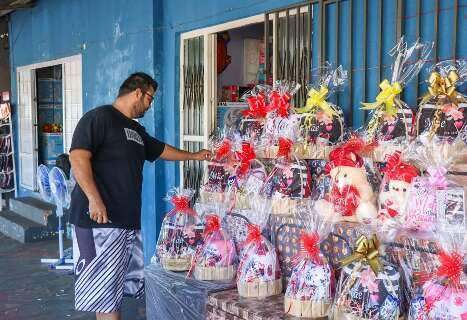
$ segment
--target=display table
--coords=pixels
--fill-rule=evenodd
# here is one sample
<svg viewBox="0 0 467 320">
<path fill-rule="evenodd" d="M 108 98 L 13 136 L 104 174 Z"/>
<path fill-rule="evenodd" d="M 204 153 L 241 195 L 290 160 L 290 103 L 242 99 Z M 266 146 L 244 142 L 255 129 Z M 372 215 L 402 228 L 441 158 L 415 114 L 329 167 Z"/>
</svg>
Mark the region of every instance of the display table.
<svg viewBox="0 0 467 320">
<path fill-rule="evenodd" d="M 145 281 L 146 311 L 148 320 L 198 320 L 206 318 L 206 306 L 209 293 L 225 290 L 233 287 L 232 283 L 199 281 L 192 279 L 186 279 L 186 272 L 179 273 L 166 271 L 160 265 L 152 264 L 145 268 Z"/>
</svg>

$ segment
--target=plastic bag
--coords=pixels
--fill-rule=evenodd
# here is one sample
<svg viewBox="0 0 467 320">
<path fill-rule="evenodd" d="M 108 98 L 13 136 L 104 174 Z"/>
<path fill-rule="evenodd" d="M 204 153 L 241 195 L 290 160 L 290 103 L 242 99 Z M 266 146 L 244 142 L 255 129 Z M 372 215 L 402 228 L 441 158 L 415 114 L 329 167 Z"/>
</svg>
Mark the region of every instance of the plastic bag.
<svg viewBox="0 0 467 320">
<path fill-rule="evenodd" d="M 293 270 L 286 289 L 284 300 L 284 310 L 286 314 L 297 317 L 316 318 L 326 317 L 329 313 L 333 298 L 334 290 L 334 273 L 333 269 L 325 257 L 321 254 L 320 247 L 321 240 L 326 236 L 329 231 L 329 226 L 328 222 L 322 221 L 315 212 L 310 215 L 308 215 L 301 221 L 307 221 L 304 229 L 300 236 L 300 251 L 293 259 Z"/>
<path fill-rule="evenodd" d="M 467 100 L 466 96 L 456 91 L 456 87 L 467 81 L 467 60 L 454 60 L 440 62 L 435 65 L 428 79 L 428 91 L 422 98 L 417 115 L 417 135 L 428 134 L 430 137 L 436 135 L 442 137 L 456 138 L 465 126 L 467 115 Z"/>
<path fill-rule="evenodd" d="M 438 238 L 439 248 L 436 258 L 431 263 L 437 266 L 430 272 L 411 273 L 415 283 L 412 289 L 412 295 L 410 301 L 410 306 L 408 320 L 415 320 L 444 319 L 461 320 L 467 318 L 467 304 L 466 243 L 467 245 L 465 232 L 459 233 L 448 233 L 440 232 L 435 235 Z"/>
<path fill-rule="evenodd" d="M 269 91 L 271 90 L 269 86 L 262 85 L 258 85 L 242 97 L 242 100 L 246 101 L 248 105 L 248 109 L 241 111 L 243 117 L 240 123 L 239 132 L 243 138 L 253 142 L 258 142 L 262 134 L 267 113 L 266 107 L 268 102 L 267 97 Z"/>
<path fill-rule="evenodd" d="M 380 145 L 375 151 L 375 159 L 382 162 L 388 152 L 390 154 L 399 149 L 396 147 L 403 141 L 411 140 L 413 113 L 409 106 L 398 97 L 408 82 L 416 76 L 423 66 L 431 51 L 432 46 L 422 44 L 417 40 L 410 48 L 402 37 L 398 44 L 388 53 L 395 58 L 392 67 L 392 77 L 390 81 L 386 79 L 379 84 L 381 91 L 377 96 L 375 102 L 369 103 L 362 103 L 362 110 L 373 110 L 369 121 L 365 127 L 365 139 L 367 143 L 376 143 Z M 414 58 L 416 61 L 409 61 Z"/>
<path fill-rule="evenodd" d="M 367 152 L 368 146 L 364 144 L 362 140 L 356 137 L 352 137 L 347 143 L 334 149 L 329 156 L 329 161 L 326 165 L 325 169 L 326 173 L 331 179 L 331 186 L 329 191 L 322 200 L 320 199 L 315 202 L 315 210 L 326 219 L 330 221 L 329 216 L 338 216 L 340 220 L 353 222 L 357 221 L 366 224 L 373 223 L 377 217 L 376 200 L 376 195 L 373 190 L 373 186 L 369 181 L 369 170 L 372 165 L 370 161 L 364 159 L 361 154 Z"/>
<path fill-rule="evenodd" d="M 261 194 L 271 201 L 271 206 L 272 214 L 293 214 L 298 207 L 304 204 L 311 194 L 311 176 L 310 171 L 306 162 L 297 158 L 292 152 L 293 143 L 290 139 L 280 137 L 278 144 L 279 144 L 278 157 L 275 161 L 272 169 L 262 189 Z"/>
<path fill-rule="evenodd" d="M 267 202 L 259 197 L 253 199 L 253 208 L 249 212 L 248 218 L 250 222 L 248 225 L 247 238 L 242 246 L 243 248 L 240 258 L 240 262 L 237 271 L 237 287 L 240 296 L 247 297 L 266 297 L 282 293 L 282 280 L 280 266 L 275 247 L 262 235 L 262 231 L 265 227 L 269 216 L 269 207 Z"/>
<path fill-rule="evenodd" d="M 334 319 L 371 319 L 398 320 L 401 313 L 402 286 L 401 285 L 401 275 L 397 267 L 388 263 L 379 257 L 382 254 L 380 245 L 376 235 L 371 236 L 368 234 L 360 237 L 355 244 L 353 254 L 347 257 L 341 261 L 342 269 L 337 288 L 336 296 L 333 313 Z"/>
<path fill-rule="evenodd" d="M 161 231 L 158 240 L 156 250 L 156 254 L 154 262 L 161 264 L 164 269 L 174 271 L 186 271 L 190 269 L 192 257 L 196 250 L 197 246 L 201 244 L 203 239 L 203 225 L 197 214 L 193 209 L 189 207 L 189 202 L 195 192 L 190 189 L 173 189 L 168 194 L 166 200 L 170 201 L 174 207 L 171 211 L 166 214 L 162 223 Z"/>
<path fill-rule="evenodd" d="M 326 146 L 332 145 L 343 141 L 345 125 L 343 113 L 340 107 L 326 100 L 332 95 L 343 88 L 347 81 L 347 72 L 341 65 L 335 70 L 329 62 L 322 67 L 312 71 L 312 76 L 315 80 L 310 83 L 306 105 L 300 108 L 295 108 L 296 112 L 301 115 L 301 128 L 302 144 L 298 149 L 300 157 L 313 159 L 322 158 L 326 158 Z"/>
</svg>

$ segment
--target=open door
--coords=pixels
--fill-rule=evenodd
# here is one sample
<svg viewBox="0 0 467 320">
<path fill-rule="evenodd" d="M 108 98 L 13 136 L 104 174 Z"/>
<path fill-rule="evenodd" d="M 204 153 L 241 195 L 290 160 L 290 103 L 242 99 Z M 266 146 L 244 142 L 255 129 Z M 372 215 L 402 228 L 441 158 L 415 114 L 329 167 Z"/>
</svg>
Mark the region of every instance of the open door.
<svg viewBox="0 0 467 320">
<path fill-rule="evenodd" d="M 34 70 L 28 69 L 18 69 L 17 74 L 18 102 L 17 108 L 18 112 L 19 130 L 19 170 L 20 176 L 19 185 L 24 188 L 30 190 L 35 190 L 36 184 L 36 178 L 35 169 L 37 166 L 37 127 L 35 101 L 35 86 L 35 75 Z"/>
</svg>

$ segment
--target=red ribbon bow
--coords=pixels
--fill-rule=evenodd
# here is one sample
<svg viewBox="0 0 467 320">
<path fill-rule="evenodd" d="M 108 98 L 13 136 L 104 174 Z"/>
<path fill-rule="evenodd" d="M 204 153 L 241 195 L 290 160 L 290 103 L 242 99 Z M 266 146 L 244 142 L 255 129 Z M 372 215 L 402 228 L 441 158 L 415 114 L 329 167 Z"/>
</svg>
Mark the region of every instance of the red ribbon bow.
<svg viewBox="0 0 467 320">
<path fill-rule="evenodd" d="M 196 213 L 193 209 L 189 207 L 189 198 L 185 196 L 177 195 L 171 197 L 171 203 L 175 206 L 168 214 L 168 215 L 172 215 L 178 212 L 179 213 L 185 213 L 191 215 L 196 215 Z"/>
<path fill-rule="evenodd" d="M 235 153 L 240 161 L 239 175 L 244 175 L 248 172 L 250 165 L 250 161 L 254 160 L 256 157 L 256 155 L 253 148 L 250 143 L 246 142 L 242 142 L 242 150 Z"/>
<path fill-rule="evenodd" d="M 225 138 L 221 145 L 217 148 L 215 157 L 217 161 L 219 161 L 223 159 L 231 150 L 232 146 L 232 142 L 230 140 L 226 139 Z"/>
<path fill-rule="evenodd" d="M 463 270 L 463 259 L 461 255 L 455 252 L 450 255 L 442 250 L 438 255 L 440 263 L 441 264 L 436 274 L 441 277 L 446 277 L 446 278 L 451 286 L 456 287 L 460 286 L 460 281 Z"/>
<path fill-rule="evenodd" d="M 219 230 L 220 230 L 221 225 L 220 224 L 220 220 L 218 216 L 213 214 L 209 214 L 211 215 L 206 215 L 206 220 L 204 233 L 207 235 Z"/>
<path fill-rule="evenodd" d="M 418 170 L 413 166 L 408 165 L 401 160 L 401 153 L 402 152 L 398 151 L 393 154 L 389 156 L 385 159 L 387 163 L 384 169 L 384 173 L 387 174 L 390 180 L 397 180 L 404 181 L 410 184 L 414 178 L 418 175 Z"/>
<path fill-rule="evenodd" d="M 244 116 L 258 119 L 261 118 L 265 118 L 267 113 L 266 108 L 265 96 L 264 93 L 258 93 L 257 95 L 253 95 L 247 98 L 248 107 L 250 107 L 246 110 L 242 110 L 243 117 Z"/>
<path fill-rule="evenodd" d="M 278 152 L 278 157 L 286 157 L 288 158 L 293 144 L 291 140 L 287 138 L 284 138 L 280 137 L 278 143 L 279 147 Z"/>
<path fill-rule="evenodd" d="M 319 234 L 315 232 L 311 233 L 307 233 L 303 232 L 301 235 L 301 240 L 300 255 L 307 258 L 311 259 L 313 262 L 318 263 L 322 263 L 322 260 L 319 255 L 320 253 L 320 245 L 319 247 L 320 238 Z"/>
<path fill-rule="evenodd" d="M 270 103 L 267 107 L 267 111 L 270 112 L 277 110 L 278 115 L 283 118 L 287 118 L 288 116 L 288 110 L 290 105 L 290 101 L 291 97 L 289 93 L 286 93 L 281 95 L 278 91 L 275 90 L 271 92 L 270 97 Z"/>
<path fill-rule="evenodd" d="M 260 241 L 262 236 L 261 231 L 259 226 L 254 224 L 248 224 L 247 229 L 247 237 L 246 242 L 247 244 L 253 242 L 258 242 Z"/>
</svg>

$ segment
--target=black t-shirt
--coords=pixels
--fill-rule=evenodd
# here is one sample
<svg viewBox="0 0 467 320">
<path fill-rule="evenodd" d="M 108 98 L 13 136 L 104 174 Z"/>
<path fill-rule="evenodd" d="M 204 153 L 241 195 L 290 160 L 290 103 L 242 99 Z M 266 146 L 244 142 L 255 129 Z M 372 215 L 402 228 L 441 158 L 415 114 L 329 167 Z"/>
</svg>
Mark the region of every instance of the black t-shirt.
<svg viewBox="0 0 467 320">
<path fill-rule="evenodd" d="M 145 160 L 154 161 L 160 156 L 164 149 L 165 144 L 148 135 L 143 127 L 137 122 L 128 118 L 111 105 L 105 105 L 89 111 L 80 119 L 74 132 L 70 151 L 77 149 L 84 149 L 92 152 L 91 164 L 96 185 L 106 207 L 108 218 L 113 222 L 106 224 L 98 224 L 90 219 L 88 212 L 89 202 L 78 183 L 72 193 L 71 200 L 71 223 L 81 227 L 110 227 L 130 229 L 141 229 L 141 199 L 143 172 L 143 167 Z"/>
</svg>

